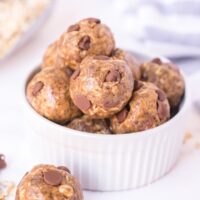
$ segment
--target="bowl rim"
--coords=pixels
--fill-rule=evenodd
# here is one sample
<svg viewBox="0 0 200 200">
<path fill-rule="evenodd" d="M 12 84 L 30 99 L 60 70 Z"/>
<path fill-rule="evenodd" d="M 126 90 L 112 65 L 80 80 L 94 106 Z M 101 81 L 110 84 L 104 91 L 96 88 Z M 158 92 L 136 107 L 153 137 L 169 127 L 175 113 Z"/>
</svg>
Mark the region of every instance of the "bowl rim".
<svg viewBox="0 0 200 200">
<path fill-rule="evenodd" d="M 47 124 L 49 126 L 55 128 L 59 130 L 59 134 L 66 134 L 66 136 L 70 136 L 79 137 L 90 139 L 107 140 L 120 140 L 125 139 L 129 140 L 130 138 L 131 137 L 136 139 L 137 138 L 145 137 L 157 134 L 162 134 L 162 130 L 168 127 L 172 124 L 177 122 L 185 113 L 185 112 L 189 106 L 190 98 L 190 97 L 187 78 L 184 72 L 180 69 L 180 72 L 183 77 L 185 85 L 185 87 L 184 96 L 182 100 L 181 107 L 178 113 L 166 122 L 156 127 L 146 130 L 137 132 L 122 134 L 97 134 L 86 132 L 84 132 L 68 128 L 68 127 L 58 124 L 44 117 L 35 111 L 31 105 L 30 105 L 26 96 L 26 91 L 27 85 L 33 75 L 38 71 L 39 71 L 39 67 L 37 66 L 30 71 L 28 75 L 23 82 L 23 104 L 25 105 L 25 109 L 35 118 L 36 118 L 42 122 Z M 170 62 L 170 60 L 164 57 L 158 55 L 156 56 L 152 54 L 148 53 L 145 52 L 145 53 L 137 51 L 133 51 L 134 54 L 137 54 L 148 58 L 148 60 L 158 57 L 162 60 L 169 62 Z"/>
</svg>

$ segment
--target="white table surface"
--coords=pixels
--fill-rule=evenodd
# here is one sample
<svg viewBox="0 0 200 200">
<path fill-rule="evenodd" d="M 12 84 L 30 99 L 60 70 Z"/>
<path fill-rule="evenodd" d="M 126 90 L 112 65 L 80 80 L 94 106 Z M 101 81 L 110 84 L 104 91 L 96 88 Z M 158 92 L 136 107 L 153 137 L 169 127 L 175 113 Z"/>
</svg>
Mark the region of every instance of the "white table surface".
<svg viewBox="0 0 200 200">
<path fill-rule="evenodd" d="M 68 1 L 58 0 L 58 3 L 53 14 L 47 23 L 30 42 L 23 47 L 5 62 L 0 65 L 0 153 L 4 153 L 7 159 L 8 167 L 4 170 L 0 172 L 0 180 L 9 180 L 18 183 L 24 173 L 31 168 L 31 155 L 29 155 L 26 149 L 25 135 L 27 131 L 22 111 L 23 106 L 21 102 L 22 94 L 22 84 L 24 79 L 29 71 L 40 62 L 42 54 L 47 45 L 61 33 L 65 30 L 68 25 L 83 17 L 94 16 L 101 17 L 101 11 L 105 8 L 91 0 L 84 1 L 87 5 L 82 3 L 81 5 L 79 0 L 73 0 L 73 4 Z M 184 145 L 180 158 L 177 163 L 172 172 L 160 180 L 153 184 L 143 188 L 123 192 L 101 193 L 84 191 L 85 200 L 119 200 L 123 199 L 130 200 L 134 199 L 141 200 L 179 200 L 177 199 L 186 200 L 190 199 L 195 200 L 200 200 L 200 192 L 199 188 L 200 182 L 200 151 L 194 147 L 197 142 L 200 142 L 200 114 L 197 113 L 192 106 L 190 109 L 188 124 L 188 129 L 185 131 L 189 131 L 194 135 L 193 138 Z M 200 84 L 200 73 L 191 74 L 190 72 L 189 83 L 191 86 L 192 98 L 197 100 L 199 91 L 195 91 Z M 197 67 L 198 63 L 193 60 L 192 65 L 193 68 Z M 191 64 L 187 62 L 188 66 Z"/>
</svg>

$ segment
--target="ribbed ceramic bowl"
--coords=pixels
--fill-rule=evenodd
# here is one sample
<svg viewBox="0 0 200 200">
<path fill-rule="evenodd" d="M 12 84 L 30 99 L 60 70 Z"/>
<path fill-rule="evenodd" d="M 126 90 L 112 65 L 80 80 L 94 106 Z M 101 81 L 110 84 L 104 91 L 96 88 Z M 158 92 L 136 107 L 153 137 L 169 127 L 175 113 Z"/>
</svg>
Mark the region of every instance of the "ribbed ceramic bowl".
<svg viewBox="0 0 200 200">
<path fill-rule="evenodd" d="M 75 176 L 78 178 L 84 189 L 103 191 L 110 191 L 125 190 L 140 187 L 151 183 L 160 178 L 170 171 L 174 166 L 179 155 L 182 144 L 183 135 L 187 118 L 186 112 L 189 100 L 188 90 L 186 81 L 186 85 L 185 96 L 182 103 L 180 111 L 174 117 L 164 124 L 152 129 L 142 132 L 119 135 L 103 135 L 93 134 L 85 132 L 81 132 L 67 128 L 52 122 L 39 115 L 29 104 L 26 98 L 25 90 L 28 82 L 38 69 L 36 69 L 30 73 L 25 82 L 23 90 L 26 118 L 29 125 L 29 130 L 27 133 L 30 140 L 30 153 L 31 157 L 36 158 L 38 163 L 49 163 L 59 165 L 67 165 Z M 152 58 L 152 56 L 135 53 L 138 57 L 148 60 Z"/>
</svg>

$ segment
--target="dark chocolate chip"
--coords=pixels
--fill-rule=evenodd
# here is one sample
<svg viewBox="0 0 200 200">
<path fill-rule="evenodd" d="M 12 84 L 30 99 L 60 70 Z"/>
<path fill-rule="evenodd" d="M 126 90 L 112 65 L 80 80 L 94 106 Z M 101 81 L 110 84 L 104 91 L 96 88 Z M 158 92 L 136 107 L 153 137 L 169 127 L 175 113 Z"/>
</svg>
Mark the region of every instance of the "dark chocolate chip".
<svg viewBox="0 0 200 200">
<path fill-rule="evenodd" d="M 128 114 L 128 111 L 125 107 L 123 110 L 116 114 L 117 119 L 119 123 L 122 123 L 126 118 Z"/>
<path fill-rule="evenodd" d="M 158 95 L 158 99 L 159 101 L 163 101 L 167 99 L 166 94 L 161 90 L 157 90 L 156 92 Z"/>
<path fill-rule="evenodd" d="M 69 169 L 67 167 L 63 166 L 58 166 L 57 168 L 61 170 L 63 170 L 69 173 L 71 173 Z"/>
<path fill-rule="evenodd" d="M 80 30 L 80 25 L 79 24 L 75 24 L 70 26 L 69 27 L 67 31 L 67 32 L 78 31 Z"/>
<path fill-rule="evenodd" d="M 115 82 L 120 80 L 120 73 L 116 70 L 110 70 L 107 75 L 105 80 L 107 81 L 105 82 Z"/>
<path fill-rule="evenodd" d="M 80 95 L 76 95 L 74 102 L 75 105 L 80 109 L 84 111 L 88 110 L 91 106 L 91 102 L 83 95 L 79 94 Z"/>
<path fill-rule="evenodd" d="M 159 101 L 157 102 L 158 110 L 158 115 L 161 121 L 169 117 L 169 112 L 168 108 L 164 102 L 163 101 Z"/>
<path fill-rule="evenodd" d="M 99 60 L 107 60 L 111 59 L 107 56 L 102 55 L 101 55 L 94 56 L 94 59 Z"/>
<path fill-rule="evenodd" d="M 75 70 L 71 77 L 74 81 L 77 77 L 78 77 L 80 73 L 80 69 L 79 68 Z"/>
<path fill-rule="evenodd" d="M 151 62 L 155 63 L 159 65 L 163 64 L 162 63 L 161 59 L 159 58 L 154 58 Z"/>
<path fill-rule="evenodd" d="M 45 183 L 49 184 L 47 185 L 57 186 L 61 184 L 62 182 L 62 174 L 58 171 L 54 170 L 50 170 L 46 172 L 44 172 L 44 179 Z"/>
<path fill-rule="evenodd" d="M 32 94 L 34 96 L 35 96 L 41 91 L 44 86 L 44 83 L 42 81 L 38 81 L 38 83 L 37 81 L 33 87 Z"/>
<path fill-rule="evenodd" d="M 99 19 L 90 17 L 90 18 L 85 19 L 88 20 L 89 23 L 93 23 L 100 24 L 101 22 L 101 20 Z"/>
<path fill-rule="evenodd" d="M 78 47 L 82 50 L 88 50 L 90 48 L 90 44 L 91 40 L 89 36 L 83 36 L 80 40 L 78 44 Z"/>
<path fill-rule="evenodd" d="M 0 154 L 0 169 L 4 169 L 7 165 L 5 160 L 5 156 L 2 154 Z"/>
</svg>

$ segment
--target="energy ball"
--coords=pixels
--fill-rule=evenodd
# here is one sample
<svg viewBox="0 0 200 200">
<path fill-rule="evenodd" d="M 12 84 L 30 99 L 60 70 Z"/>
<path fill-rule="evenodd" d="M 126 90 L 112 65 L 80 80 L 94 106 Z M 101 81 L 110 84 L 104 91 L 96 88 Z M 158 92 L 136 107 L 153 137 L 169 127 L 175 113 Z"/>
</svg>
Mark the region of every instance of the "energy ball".
<svg viewBox="0 0 200 200">
<path fill-rule="evenodd" d="M 57 52 L 58 46 L 58 41 L 57 41 L 53 43 L 48 46 L 43 57 L 42 66 L 42 68 L 53 67 L 58 68 L 69 67 L 65 65 L 65 62 L 63 58 L 59 56 Z"/>
<path fill-rule="evenodd" d="M 61 124 L 71 120 L 81 114 L 80 110 L 74 105 L 70 97 L 69 90 L 70 76 L 71 70 L 67 68 L 61 68 L 63 69 L 55 68 L 46 68 L 41 71 L 35 75 L 29 83 L 27 87 L 27 98 L 32 107 L 40 114 L 49 119 L 53 121 Z"/>
<path fill-rule="evenodd" d="M 84 58 L 89 55 L 105 55 L 109 56 L 114 48 L 115 48 L 115 42 L 112 34 L 110 30 L 106 25 L 102 24 L 100 20 L 95 18 L 88 18 L 82 20 L 76 24 L 70 26 L 67 31 L 60 38 L 58 42 L 58 55 L 65 61 L 65 65 L 71 67 L 72 69 L 76 69 Z"/>
<path fill-rule="evenodd" d="M 154 83 L 156 85 L 165 92 L 169 101 L 171 108 L 174 108 L 178 106 L 184 93 L 185 86 L 183 78 L 179 71 L 179 70 L 174 64 L 170 63 L 164 63 L 158 58 L 156 58 L 152 60 L 152 61 L 144 63 L 141 67 L 142 75 L 142 80 Z"/>
<path fill-rule="evenodd" d="M 170 117 L 170 107 L 166 96 L 164 92 L 158 88 L 158 87 L 151 83 L 136 81 L 135 86 L 132 97 L 127 106 L 121 111 L 115 115 L 111 119 L 111 123 L 112 131 L 117 134 L 129 133 L 134 132 L 143 131 L 152 128 L 156 127 L 161 124 L 167 121 Z"/>
<path fill-rule="evenodd" d="M 101 134 L 111 134 L 111 132 L 108 125 L 104 119 L 92 119 L 85 115 L 83 116 L 75 119 L 70 122 L 67 126 L 68 128 L 75 129 L 75 130 L 87 132 Z"/>
<path fill-rule="evenodd" d="M 140 80 L 141 76 L 141 72 L 140 68 L 141 62 L 130 52 L 122 50 L 123 49 L 115 48 L 117 49 L 113 50 L 112 54 L 112 58 L 115 59 L 121 59 L 126 61 L 132 72 L 133 76 L 135 80 Z"/>
<path fill-rule="evenodd" d="M 120 111 L 127 103 L 131 97 L 134 83 L 132 75 L 130 70 L 127 64 L 122 60 L 114 60 L 106 56 L 95 56 L 84 59 L 80 66 L 74 73 L 71 77 L 70 88 L 70 95 L 74 103 L 80 110 L 91 118 L 98 119 L 107 118 Z"/>
<path fill-rule="evenodd" d="M 57 41 L 53 43 L 48 46 L 46 51 L 43 57 L 42 67 L 44 68 L 45 67 L 54 67 L 56 65 L 57 61 Z"/>
<path fill-rule="evenodd" d="M 35 167 L 31 170 L 31 171 L 25 174 L 18 186 L 17 189 L 15 200 L 70 200 L 83 200 L 83 195 L 79 184 L 75 178 L 70 174 L 69 170 L 65 167 L 56 167 L 52 165 L 39 165 Z"/>
</svg>

